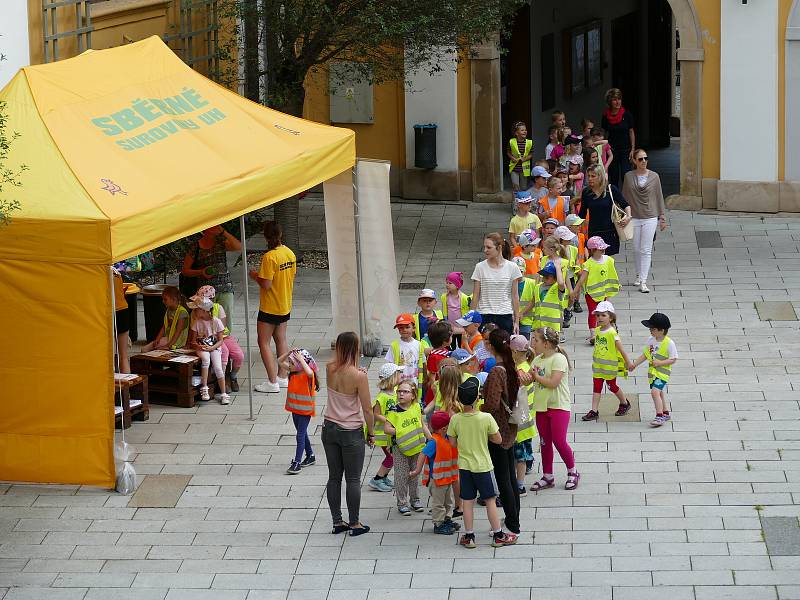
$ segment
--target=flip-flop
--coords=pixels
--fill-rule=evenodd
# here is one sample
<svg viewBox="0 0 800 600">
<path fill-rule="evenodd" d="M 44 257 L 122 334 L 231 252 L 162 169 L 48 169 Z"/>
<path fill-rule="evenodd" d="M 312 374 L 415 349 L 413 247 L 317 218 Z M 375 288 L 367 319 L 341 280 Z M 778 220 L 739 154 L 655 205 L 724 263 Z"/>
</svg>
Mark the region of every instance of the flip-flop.
<svg viewBox="0 0 800 600">
<path fill-rule="evenodd" d="M 356 537 L 369 532 L 370 531 L 370 527 L 366 525 L 362 525 L 362 527 L 350 527 L 350 531 L 349 535 L 352 537 Z"/>
</svg>

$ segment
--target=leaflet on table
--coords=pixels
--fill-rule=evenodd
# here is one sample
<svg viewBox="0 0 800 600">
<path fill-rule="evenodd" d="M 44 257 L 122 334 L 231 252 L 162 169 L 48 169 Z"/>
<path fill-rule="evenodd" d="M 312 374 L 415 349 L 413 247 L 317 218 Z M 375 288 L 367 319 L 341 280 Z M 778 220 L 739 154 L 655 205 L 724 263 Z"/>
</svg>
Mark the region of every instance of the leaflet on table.
<svg viewBox="0 0 800 600">
<path fill-rule="evenodd" d="M 137 374 L 127 373 L 114 373 L 114 381 L 126 381 L 135 379 L 139 376 Z"/>
<path fill-rule="evenodd" d="M 190 363 L 195 361 L 197 357 L 193 355 L 180 355 L 170 358 L 168 362 L 185 363 Z"/>
<path fill-rule="evenodd" d="M 154 358 L 158 358 L 166 356 L 171 356 L 173 351 L 165 350 L 152 350 L 141 354 L 141 356 L 145 356 Z"/>
</svg>

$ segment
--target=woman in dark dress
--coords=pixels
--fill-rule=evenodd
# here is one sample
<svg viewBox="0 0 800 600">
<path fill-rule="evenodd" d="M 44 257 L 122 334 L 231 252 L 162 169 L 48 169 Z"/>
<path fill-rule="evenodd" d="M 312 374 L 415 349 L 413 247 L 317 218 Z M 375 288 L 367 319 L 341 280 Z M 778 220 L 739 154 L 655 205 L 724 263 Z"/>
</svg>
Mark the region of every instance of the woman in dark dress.
<svg viewBox="0 0 800 600">
<path fill-rule="evenodd" d="M 626 172 L 630 170 L 633 157 L 633 149 L 637 147 L 634 126 L 633 114 L 622 106 L 622 92 L 617 88 L 612 88 L 607 91 L 605 99 L 607 106 L 602 115 L 601 124 L 606 133 L 614 158 L 609 166 L 608 179 L 610 184 L 621 187 Z"/>
<path fill-rule="evenodd" d="M 579 214 L 580 218 L 589 218 L 588 231 L 588 237 L 599 236 L 611 247 L 606 249 L 605 255 L 618 255 L 620 241 L 614 224 L 612 220 L 612 203 L 615 202 L 627 214 L 621 223 L 624 227 L 631 220 L 631 209 L 617 186 L 608 184 L 603 167 L 598 165 L 587 168 L 588 183 L 583 187 Z"/>
</svg>

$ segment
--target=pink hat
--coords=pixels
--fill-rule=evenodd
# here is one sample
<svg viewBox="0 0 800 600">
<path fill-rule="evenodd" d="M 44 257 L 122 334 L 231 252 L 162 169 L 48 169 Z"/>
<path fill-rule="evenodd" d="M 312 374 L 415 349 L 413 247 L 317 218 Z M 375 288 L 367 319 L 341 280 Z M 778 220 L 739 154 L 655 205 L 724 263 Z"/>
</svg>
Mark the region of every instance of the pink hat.
<svg viewBox="0 0 800 600">
<path fill-rule="evenodd" d="M 446 282 L 454 284 L 458 289 L 461 289 L 463 285 L 463 272 L 450 272 L 446 277 Z"/>
<path fill-rule="evenodd" d="M 589 238 L 587 242 L 587 247 L 591 250 L 599 249 L 604 250 L 611 246 L 605 242 L 602 237 L 598 236 L 594 236 Z"/>
<path fill-rule="evenodd" d="M 297 352 L 302 356 L 306 363 L 312 370 L 316 374 L 318 371 L 318 367 L 316 362 L 312 355 L 308 351 L 304 349 L 300 348 Z M 294 368 L 298 370 L 302 370 L 302 366 L 298 359 L 292 354 L 290 354 L 290 360 Z"/>
<path fill-rule="evenodd" d="M 509 343 L 511 350 L 517 352 L 522 352 L 527 350 L 529 346 L 528 340 L 524 336 L 520 335 L 512 335 L 510 338 Z"/>
<path fill-rule="evenodd" d="M 196 293 L 196 297 L 202 298 L 215 299 L 215 287 L 208 285 L 204 285 L 199 288 Z"/>
</svg>

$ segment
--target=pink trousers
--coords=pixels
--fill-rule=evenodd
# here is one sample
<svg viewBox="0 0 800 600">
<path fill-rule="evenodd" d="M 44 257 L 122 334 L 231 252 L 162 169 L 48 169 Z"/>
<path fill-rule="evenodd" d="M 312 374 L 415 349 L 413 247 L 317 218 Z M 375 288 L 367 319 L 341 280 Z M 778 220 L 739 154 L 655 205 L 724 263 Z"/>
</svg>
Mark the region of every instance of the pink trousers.
<svg viewBox="0 0 800 600">
<path fill-rule="evenodd" d="M 221 355 L 223 370 L 227 364 L 229 356 L 232 361 L 232 371 L 235 372 L 239 370 L 242 364 L 244 357 L 244 353 L 237 340 L 232 336 L 228 336 L 223 339 L 223 343 L 221 347 L 222 357 Z"/>
<path fill-rule="evenodd" d="M 568 469 L 573 469 L 575 465 L 573 452 L 567 441 L 567 432 L 571 417 L 571 411 L 556 409 L 549 409 L 545 412 L 536 412 L 536 423 L 540 438 L 542 470 L 543 474 L 553 475 L 554 445 Z"/>
</svg>

